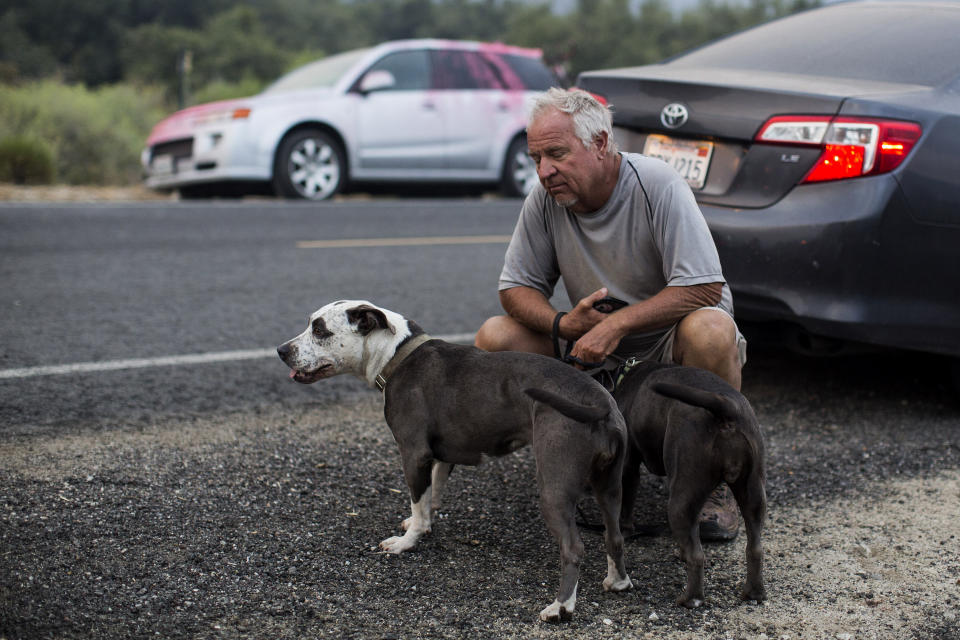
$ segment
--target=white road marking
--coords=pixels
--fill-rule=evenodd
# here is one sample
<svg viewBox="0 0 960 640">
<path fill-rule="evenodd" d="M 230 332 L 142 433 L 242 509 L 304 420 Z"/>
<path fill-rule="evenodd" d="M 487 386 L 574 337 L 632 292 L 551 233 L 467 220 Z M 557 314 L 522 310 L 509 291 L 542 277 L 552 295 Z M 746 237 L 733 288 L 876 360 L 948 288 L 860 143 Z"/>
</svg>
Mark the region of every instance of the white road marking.
<svg viewBox="0 0 960 640">
<path fill-rule="evenodd" d="M 241 350 L 145 358 L 31 367 L 0 370 L 0 380 L 11 379 L 20 379 L 43 376 L 77 374 L 134 369 L 216 363 L 269 358 L 278 358 L 275 347 L 261 349 Z M 455 343 L 473 343 L 474 333 L 461 333 L 433 336 L 436 338 Z"/>
<path fill-rule="evenodd" d="M 308 241 L 301 241 L 296 243 L 296 247 L 309 249 L 324 248 L 390 247 L 401 246 L 450 245 L 504 243 L 510 242 L 511 235 L 479 235 L 477 236 L 418 237 L 347 239 Z"/>
</svg>

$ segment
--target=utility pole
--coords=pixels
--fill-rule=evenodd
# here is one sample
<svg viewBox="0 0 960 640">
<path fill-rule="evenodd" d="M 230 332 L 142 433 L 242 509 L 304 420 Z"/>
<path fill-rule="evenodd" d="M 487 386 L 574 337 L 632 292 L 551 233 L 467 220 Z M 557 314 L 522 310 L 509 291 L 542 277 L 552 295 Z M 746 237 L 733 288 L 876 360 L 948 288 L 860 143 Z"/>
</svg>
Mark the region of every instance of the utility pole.
<svg viewBox="0 0 960 640">
<path fill-rule="evenodd" d="M 178 108 L 183 109 L 187 105 L 189 98 L 189 77 L 192 70 L 192 51 L 188 50 L 182 50 L 179 55 L 177 61 L 178 87 Z"/>
</svg>

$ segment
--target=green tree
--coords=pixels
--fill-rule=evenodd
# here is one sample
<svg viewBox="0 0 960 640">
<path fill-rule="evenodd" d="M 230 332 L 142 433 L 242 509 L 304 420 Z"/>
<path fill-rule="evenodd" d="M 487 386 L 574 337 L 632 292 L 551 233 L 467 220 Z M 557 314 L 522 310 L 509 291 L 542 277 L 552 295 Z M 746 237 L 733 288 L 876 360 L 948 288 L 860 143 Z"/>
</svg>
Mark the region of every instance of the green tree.
<svg viewBox="0 0 960 640">
<path fill-rule="evenodd" d="M 127 62 L 126 76 L 129 81 L 143 83 L 157 83 L 163 86 L 169 102 L 174 102 L 181 93 L 181 82 L 186 82 L 190 92 L 203 92 L 211 84 L 219 85 L 218 94 L 231 94 L 223 83 L 237 83 L 246 88 L 261 87 L 285 71 L 292 54 L 281 50 L 267 34 L 254 8 L 241 6 L 213 16 L 201 31 L 155 24 L 142 26 L 127 33 L 122 55 Z M 186 77 L 181 76 L 180 62 L 183 54 L 187 54 L 190 62 Z M 140 55 L 143 50 L 151 51 L 151 56 Z"/>
<path fill-rule="evenodd" d="M 557 74 L 571 79 L 572 62 L 576 53 L 578 30 L 573 20 L 566 16 L 560 16 L 553 13 L 546 2 L 541 4 L 516 6 L 508 13 L 506 30 L 502 40 L 510 44 L 540 48 L 543 52 L 545 61 L 561 73 Z"/>
<path fill-rule="evenodd" d="M 285 70 L 289 54 L 281 50 L 265 32 L 260 22 L 258 12 L 252 8 L 240 6 L 217 15 L 207 22 L 203 31 L 203 37 L 194 54 L 195 71 L 198 81 L 205 82 L 221 79 L 236 82 L 248 77 L 266 80 L 273 79 Z"/>
<path fill-rule="evenodd" d="M 47 46 L 33 40 L 21 26 L 18 10 L 11 10 L 0 16 L 0 66 L 0 82 L 14 82 L 25 79 L 47 76 L 54 74 L 57 68 L 57 60 Z"/>
<path fill-rule="evenodd" d="M 356 7 L 351 3 L 346 3 L 341 0 L 255 0 L 252 4 L 259 12 L 264 30 L 269 34 L 283 34 L 276 41 L 287 51 L 322 51 L 333 53 L 374 44 L 377 38 L 368 22 L 358 18 Z"/>
<path fill-rule="evenodd" d="M 519 7 L 511 2 L 502 3 L 495 0 L 438 0 L 433 11 L 434 21 L 429 35 L 433 37 L 455 39 L 472 39 L 486 41 L 502 39 L 506 30 L 508 16 Z"/>
<path fill-rule="evenodd" d="M 169 27 L 157 23 L 138 27 L 127 32 L 121 48 L 121 56 L 125 62 L 125 79 L 132 84 L 149 85 L 155 84 L 163 87 L 168 102 L 174 103 L 177 98 L 180 80 L 178 69 L 178 62 L 183 53 L 197 51 L 202 47 L 202 33 L 181 27 Z"/>
<path fill-rule="evenodd" d="M 431 35 L 434 18 L 433 11 L 435 3 L 431 0 L 356 0 L 354 18 L 370 25 L 373 33 L 377 40 L 391 40 L 424 37 Z"/>
</svg>

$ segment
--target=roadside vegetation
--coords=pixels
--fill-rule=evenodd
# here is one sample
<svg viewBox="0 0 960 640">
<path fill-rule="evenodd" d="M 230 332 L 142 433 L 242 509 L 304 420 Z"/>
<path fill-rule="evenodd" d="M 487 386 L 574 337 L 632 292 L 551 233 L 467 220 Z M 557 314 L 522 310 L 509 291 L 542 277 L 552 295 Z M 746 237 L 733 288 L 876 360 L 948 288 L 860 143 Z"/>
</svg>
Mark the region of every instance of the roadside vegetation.
<svg viewBox="0 0 960 640">
<path fill-rule="evenodd" d="M 285 71 L 330 54 L 391 39 L 426 37 L 496 41 L 541 48 L 547 61 L 569 82 L 582 70 L 652 63 L 728 33 L 819 4 L 819 0 L 703 0 L 693 9 L 674 14 L 666 0 L 577 0 L 569 13 L 554 13 L 548 0 L 193 0 L 189 2 L 144 3 L 137 0 L 74 0 L 62 14 L 55 0 L 9 0 L 0 11 L 0 182 L 129 185 L 139 182 L 139 155 L 150 128 L 167 113 L 192 104 L 254 94 Z"/>
</svg>

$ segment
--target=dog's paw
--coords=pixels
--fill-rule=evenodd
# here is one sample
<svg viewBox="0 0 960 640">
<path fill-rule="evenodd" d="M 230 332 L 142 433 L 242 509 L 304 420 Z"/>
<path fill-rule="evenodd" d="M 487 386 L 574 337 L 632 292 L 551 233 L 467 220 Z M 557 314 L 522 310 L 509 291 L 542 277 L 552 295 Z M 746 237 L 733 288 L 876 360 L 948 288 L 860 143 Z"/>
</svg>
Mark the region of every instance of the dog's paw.
<svg viewBox="0 0 960 640">
<path fill-rule="evenodd" d="M 690 609 L 694 609 L 699 607 L 703 605 L 704 601 L 701 597 L 687 597 L 685 593 L 684 595 L 677 599 L 677 605 Z"/>
<path fill-rule="evenodd" d="M 380 549 L 388 553 L 399 554 L 410 549 L 415 546 L 416 540 L 408 535 L 403 536 L 394 536 L 381 541 L 379 545 Z"/>
<path fill-rule="evenodd" d="M 605 592 L 620 592 L 630 590 L 634 586 L 629 576 L 625 576 L 622 578 L 611 576 L 607 576 L 603 581 L 602 586 Z"/>
<path fill-rule="evenodd" d="M 541 611 L 539 615 L 542 622 L 557 623 L 563 621 L 568 621 L 572 619 L 573 613 L 572 609 L 568 610 L 560 601 L 554 601 L 553 603 Z"/>
<path fill-rule="evenodd" d="M 747 601 L 763 602 L 766 598 L 765 590 L 763 586 L 758 586 L 752 587 L 749 585 L 745 585 L 741 592 L 741 599 Z"/>
</svg>

